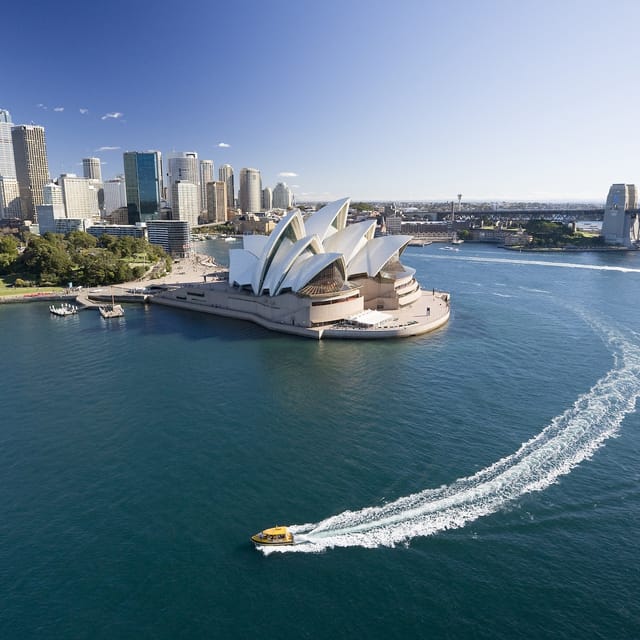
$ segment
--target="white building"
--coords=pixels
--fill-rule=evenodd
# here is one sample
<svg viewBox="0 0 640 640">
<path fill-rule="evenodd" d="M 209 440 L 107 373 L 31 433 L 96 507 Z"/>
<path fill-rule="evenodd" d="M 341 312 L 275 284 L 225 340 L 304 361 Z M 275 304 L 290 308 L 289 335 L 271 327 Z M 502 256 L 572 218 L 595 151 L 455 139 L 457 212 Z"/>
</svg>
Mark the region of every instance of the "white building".
<svg viewBox="0 0 640 640">
<path fill-rule="evenodd" d="M 169 180 L 168 189 L 172 207 L 174 206 L 173 199 L 173 185 L 179 181 L 187 181 L 193 183 L 197 188 L 197 192 L 198 202 L 200 198 L 200 171 L 197 152 L 174 152 L 168 156 L 168 175 Z M 198 204 L 198 212 L 201 206 Z"/>
<path fill-rule="evenodd" d="M 45 131 L 43 127 L 34 125 L 17 125 L 12 128 L 11 132 L 15 164 L 16 174 L 20 188 L 21 206 L 21 216 L 27 220 L 36 220 L 36 206 L 43 203 L 43 188 L 50 180 L 46 147 Z"/>
<path fill-rule="evenodd" d="M 8 219 L 9 218 L 21 218 L 20 197 L 19 185 L 16 178 L 0 176 L 0 218 Z"/>
<path fill-rule="evenodd" d="M 106 181 L 103 185 L 104 195 L 104 209 L 105 215 L 110 215 L 115 210 L 127 207 L 126 188 L 125 180 L 122 177 Z"/>
<path fill-rule="evenodd" d="M 286 183 L 281 182 L 276 185 L 273 191 L 273 208 L 287 210 L 293 206 L 293 193 Z"/>
<path fill-rule="evenodd" d="M 200 212 L 199 201 L 199 191 L 198 186 L 189 181 L 182 181 L 181 180 L 173 182 L 172 193 L 172 219 L 188 222 L 190 228 L 197 225 Z"/>
<path fill-rule="evenodd" d="M 72 174 L 63 174 L 58 178 L 58 183 L 62 188 L 63 199 L 67 218 L 89 218 L 99 216 L 98 190 L 92 180 Z"/>
<path fill-rule="evenodd" d="M 202 159 L 204 160 L 200 160 L 200 200 L 201 212 L 207 212 L 207 184 L 214 181 L 214 164 L 212 160 Z"/>
<path fill-rule="evenodd" d="M 64 200 L 62 188 L 60 185 L 50 182 L 43 187 L 43 204 L 47 204 L 64 205 Z"/>
<path fill-rule="evenodd" d="M 0 176 L 3 177 L 16 179 L 16 172 L 11 131 L 13 125 L 9 111 L 0 108 Z"/>
<path fill-rule="evenodd" d="M 242 213 L 259 213 L 262 209 L 262 188 L 261 175 L 259 169 L 249 168 L 243 168 L 240 172 L 239 205 Z"/>
<path fill-rule="evenodd" d="M 57 233 L 57 226 L 56 222 L 62 220 L 66 220 L 67 218 L 64 205 L 59 203 L 57 204 L 47 204 L 37 205 L 37 209 L 38 223 L 40 234 L 43 234 L 48 232 Z"/>
</svg>

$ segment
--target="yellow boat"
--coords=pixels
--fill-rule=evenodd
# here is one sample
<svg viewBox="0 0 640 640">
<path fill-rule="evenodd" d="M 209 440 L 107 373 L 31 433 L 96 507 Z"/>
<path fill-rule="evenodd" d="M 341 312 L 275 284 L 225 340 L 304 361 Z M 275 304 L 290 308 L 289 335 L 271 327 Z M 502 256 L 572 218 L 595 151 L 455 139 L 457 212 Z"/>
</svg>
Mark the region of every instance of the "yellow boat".
<svg viewBox="0 0 640 640">
<path fill-rule="evenodd" d="M 294 544 L 294 537 L 293 535 L 286 526 L 276 526 L 264 530 L 252 536 L 251 539 L 256 545 L 290 545 Z"/>
</svg>

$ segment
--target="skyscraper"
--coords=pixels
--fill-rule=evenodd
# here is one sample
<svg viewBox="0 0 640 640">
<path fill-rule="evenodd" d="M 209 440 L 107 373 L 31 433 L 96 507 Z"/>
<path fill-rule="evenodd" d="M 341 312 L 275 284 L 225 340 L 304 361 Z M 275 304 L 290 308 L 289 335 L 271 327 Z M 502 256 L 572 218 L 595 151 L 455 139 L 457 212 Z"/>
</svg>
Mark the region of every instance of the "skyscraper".
<svg viewBox="0 0 640 640">
<path fill-rule="evenodd" d="M 212 160 L 202 159 L 204 160 L 200 160 L 200 202 L 201 212 L 207 212 L 207 183 L 214 181 L 214 164 Z"/>
<path fill-rule="evenodd" d="M 85 158 L 82 160 L 83 164 L 83 174 L 85 178 L 88 178 L 102 182 L 101 167 L 101 163 L 99 158 L 92 157 L 90 158 Z"/>
<path fill-rule="evenodd" d="M 233 168 L 228 164 L 224 164 L 219 169 L 219 180 L 225 182 L 227 187 L 227 207 L 232 209 L 235 205 L 235 198 L 234 175 Z"/>
<path fill-rule="evenodd" d="M 227 208 L 226 185 L 225 181 L 215 181 L 207 183 L 207 201 L 208 205 L 207 214 L 207 221 L 218 223 L 227 221 Z"/>
<path fill-rule="evenodd" d="M 262 199 L 262 190 L 261 175 L 259 169 L 247 168 L 242 168 L 240 173 L 239 205 L 243 213 L 256 213 L 261 211 Z"/>
<path fill-rule="evenodd" d="M 109 215 L 118 209 L 120 209 L 127 206 L 125 179 L 121 177 L 115 179 L 106 181 L 103 186 L 104 192 L 104 209 L 105 215 Z"/>
<path fill-rule="evenodd" d="M 200 172 L 197 152 L 174 152 L 168 156 L 168 176 L 169 198 L 173 207 L 173 185 L 178 181 L 188 181 L 197 186 L 198 199 L 200 196 Z"/>
<path fill-rule="evenodd" d="M 185 181 L 179 180 L 172 183 L 172 220 L 178 220 L 187 222 L 190 228 L 197 225 L 200 211 L 199 206 L 199 187 L 190 181 Z"/>
<path fill-rule="evenodd" d="M 158 151 L 134 152 L 123 153 L 127 200 L 128 217 L 129 225 L 159 218 L 162 185 L 162 168 L 161 153 Z"/>
<path fill-rule="evenodd" d="M 267 211 L 273 208 L 273 196 L 272 191 L 270 187 L 265 187 L 262 191 L 262 210 Z"/>
<path fill-rule="evenodd" d="M 293 195 L 286 183 L 280 182 L 275 186 L 273 193 L 273 207 L 280 209 L 287 209 L 291 207 L 293 203 Z"/>
<path fill-rule="evenodd" d="M 36 206 L 43 204 L 43 188 L 49 181 L 49 171 L 46 150 L 45 132 L 43 127 L 32 125 L 16 125 L 11 130 L 17 180 L 20 186 L 21 214 L 23 219 L 37 221 Z"/>
<path fill-rule="evenodd" d="M 13 126 L 10 113 L 6 110 L 0 108 L 0 176 L 8 178 L 16 179 L 16 173 L 11 130 Z"/>
</svg>

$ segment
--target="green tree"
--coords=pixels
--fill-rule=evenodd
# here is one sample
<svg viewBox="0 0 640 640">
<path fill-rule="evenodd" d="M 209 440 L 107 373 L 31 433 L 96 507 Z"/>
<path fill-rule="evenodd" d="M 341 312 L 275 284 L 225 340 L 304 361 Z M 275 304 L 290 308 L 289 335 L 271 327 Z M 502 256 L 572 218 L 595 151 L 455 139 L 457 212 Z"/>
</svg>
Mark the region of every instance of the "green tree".
<svg viewBox="0 0 640 640">
<path fill-rule="evenodd" d="M 19 256 L 18 248 L 18 244 L 15 238 L 10 235 L 2 235 L 0 238 L 0 272 L 5 273 L 10 272 L 15 264 Z"/>
<path fill-rule="evenodd" d="M 69 233 L 64 237 L 70 248 L 77 250 L 93 248 L 97 247 L 97 239 L 89 233 L 82 231 L 77 230 L 69 232 Z"/>
</svg>

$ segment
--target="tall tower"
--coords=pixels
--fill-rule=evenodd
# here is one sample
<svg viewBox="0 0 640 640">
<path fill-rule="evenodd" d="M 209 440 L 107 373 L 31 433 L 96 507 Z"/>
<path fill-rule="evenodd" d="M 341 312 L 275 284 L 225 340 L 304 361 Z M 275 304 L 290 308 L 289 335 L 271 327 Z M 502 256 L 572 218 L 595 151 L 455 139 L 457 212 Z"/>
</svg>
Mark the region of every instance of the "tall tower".
<svg viewBox="0 0 640 640">
<path fill-rule="evenodd" d="M 227 187 L 227 207 L 232 209 L 235 205 L 235 196 L 234 175 L 233 168 L 228 164 L 224 164 L 219 169 L 219 180 L 225 182 Z"/>
<path fill-rule="evenodd" d="M 16 179 L 16 173 L 11 130 L 13 126 L 10 113 L 6 110 L 0 108 L 0 177 Z"/>
<path fill-rule="evenodd" d="M 45 132 L 43 127 L 32 125 L 17 125 L 11 129 L 16 172 L 16 175 L 20 189 L 21 206 L 23 219 L 37 221 L 36 206 L 43 204 L 43 188 L 49 181 L 49 171 L 46 150 Z"/>
<path fill-rule="evenodd" d="M 199 190 L 200 184 L 200 173 L 197 152 L 180 152 L 171 154 L 168 159 L 169 192 L 172 206 L 173 206 L 173 185 L 178 181 L 187 181 L 197 186 L 198 198 L 201 196 Z"/>
<path fill-rule="evenodd" d="M 265 212 L 273 208 L 273 195 L 271 187 L 265 187 L 262 191 L 262 207 Z"/>
<path fill-rule="evenodd" d="M 162 170 L 161 153 L 157 150 L 147 152 L 127 152 L 123 154 L 127 200 L 128 218 L 129 224 L 158 219 L 160 210 L 160 204 L 162 188 Z"/>
<path fill-rule="evenodd" d="M 85 158 L 82 160 L 83 164 L 83 174 L 84 178 L 88 178 L 102 182 L 101 167 L 101 163 L 99 158 L 92 157 L 90 158 Z"/>
<path fill-rule="evenodd" d="M 247 168 L 243 168 L 240 172 L 240 179 L 239 200 L 240 208 L 243 213 L 256 213 L 261 211 L 262 199 L 262 190 L 261 175 L 259 169 Z"/>
<path fill-rule="evenodd" d="M 291 207 L 293 203 L 293 195 L 290 188 L 288 187 L 286 183 L 280 182 L 275 186 L 273 193 L 273 207 L 280 209 L 287 209 Z"/>
<path fill-rule="evenodd" d="M 22 218 L 21 213 L 19 189 L 18 181 L 14 178 L 0 176 L 0 218 Z"/>
<path fill-rule="evenodd" d="M 172 186 L 172 220 L 178 220 L 187 222 L 190 228 L 197 225 L 200 211 L 199 206 L 199 187 L 190 181 L 176 180 Z"/>
<path fill-rule="evenodd" d="M 207 183 L 207 201 L 208 205 L 207 214 L 207 221 L 212 222 L 221 223 L 227 221 L 227 208 L 226 185 L 225 181 L 215 181 Z"/>
<path fill-rule="evenodd" d="M 214 181 L 214 164 L 212 160 L 202 159 L 204 160 L 200 160 L 200 202 L 201 212 L 207 211 L 207 183 Z"/>
</svg>

